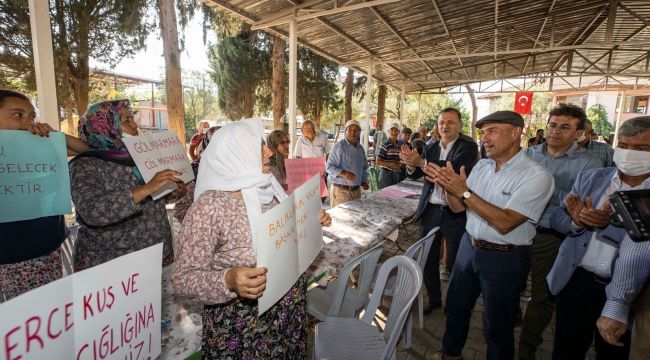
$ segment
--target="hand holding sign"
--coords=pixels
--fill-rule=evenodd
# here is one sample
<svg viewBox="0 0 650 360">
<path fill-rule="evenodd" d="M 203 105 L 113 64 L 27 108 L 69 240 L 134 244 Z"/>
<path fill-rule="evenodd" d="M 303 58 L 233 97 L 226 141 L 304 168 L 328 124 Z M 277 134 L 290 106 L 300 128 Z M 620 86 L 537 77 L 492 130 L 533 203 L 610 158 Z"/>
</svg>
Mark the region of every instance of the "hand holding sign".
<svg viewBox="0 0 650 360">
<path fill-rule="evenodd" d="M 167 187 L 175 186 L 177 188 L 181 186 L 185 187 L 184 182 L 176 177 L 182 174 L 173 170 L 164 170 L 155 174 L 153 178 L 149 182 L 142 186 L 133 190 L 132 195 L 134 203 L 137 204 L 144 200 L 145 198 L 154 194 Z"/>
<path fill-rule="evenodd" d="M 266 275 L 267 269 L 263 267 L 254 268 L 248 267 L 236 267 L 227 271 L 225 275 L 225 281 L 229 290 L 236 293 L 239 297 L 251 299 L 256 299 L 263 295 L 266 285 Z"/>
</svg>

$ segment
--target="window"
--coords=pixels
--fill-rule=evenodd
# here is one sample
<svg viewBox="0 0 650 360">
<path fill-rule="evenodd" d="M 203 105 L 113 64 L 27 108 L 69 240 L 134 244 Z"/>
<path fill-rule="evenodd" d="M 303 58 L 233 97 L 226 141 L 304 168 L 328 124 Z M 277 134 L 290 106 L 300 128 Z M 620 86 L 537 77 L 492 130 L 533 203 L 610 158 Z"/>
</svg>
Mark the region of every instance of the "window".
<svg viewBox="0 0 650 360">
<path fill-rule="evenodd" d="M 625 96 L 625 103 L 623 108 L 625 113 L 635 113 L 646 114 L 648 106 L 648 95 L 642 96 Z M 616 109 L 617 113 L 621 106 L 621 98 L 620 95 L 617 99 L 617 104 Z"/>
<path fill-rule="evenodd" d="M 556 101 L 558 105 L 561 104 L 572 104 L 580 107 L 584 110 L 586 110 L 587 102 L 587 94 L 578 94 L 580 95 L 558 96 L 557 95 Z"/>
</svg>

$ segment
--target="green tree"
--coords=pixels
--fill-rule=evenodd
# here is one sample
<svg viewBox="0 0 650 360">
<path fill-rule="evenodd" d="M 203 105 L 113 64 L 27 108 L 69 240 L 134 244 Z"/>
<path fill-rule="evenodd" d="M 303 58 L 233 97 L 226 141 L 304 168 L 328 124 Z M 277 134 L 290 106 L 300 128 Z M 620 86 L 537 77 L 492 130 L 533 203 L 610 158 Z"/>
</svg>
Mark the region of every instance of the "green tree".
<svg viewBox="0 0 650 360">
<path fill-rule="evenodd" d="M 62 107 L 75 110 L 79 114 L 85 112 L 89 101 L 90 69 L 89 69 L 90 56 L 95 60 L 113 65 L 144 47 L 144 43 L 152 24 L 147 21 L 145 15 L 147 8 L 151 5 L 150 0 L 107 0 L 103 1 L 73 0 L 52 0 L 50 10 L 54 48 L 54 59 L 57 78 L 57 96 Z M 19 74 L 28 89 L 35 90 L 34 67 L 30 28 L 28 2 L 18 0 L 0 1 L 0 65 L 9 69 L 15 74 Z"/>
<path fill-rule="evenodd" d="M 192 71 L 189 73 L 184 74 L 183 81 L 184 85 L 185 129 L 195 129 L 197 122 L 203 119 L 217 119 L 217 89 L 207 73 L 196 71 Z M 191 138 L 192 132 L 186 132 L 186 137 Z"/>
<path fill-rule="evenodd" d="M 524 130 L 524 135 L 528 137 L 533 137 L 538 129 L 545 129 L 551 107 L 551 95 L 547 92 L 534 92 L 531 115 L 523 115 L 527 127 Z M 514 93 L 503 93 L 495 106 L 490 108 L 490 112 L 502 110 L 508 110 L 512 111 L 514 108 Z M 535 91 L 535 86 L 531 90 Z"/>
<path fill-rule="evenodd" d="M 342 99 L 338 96 L 339 88 L 336 82 L 336 78 L 338 74 L 338 65 L 305 48 L 300 48 L 298 52 L 298 70 L 297 105 L 304 117 L 315 122 L 316 128 L 319 128 L 324 109 L 331 109 L 340 107 L 342 104 Z"/>
<path fill-rule="evenodd" d="M 592 123 L 592 127 L 594 132 L 607 138 L 611 134 L 614 132 L 613 126 L 611 124 L 608 120 L 607 112 L 604 106 L 600 104 L 596 104 L 589 108 L 586 113 L 588 118 Z"/>
<path fill-rule="evenodd" d="M 225 115 L 231 119 L 236 119 L 252 117 L 255 111 L 256 105 L 262 109 L 270 107 L 270 75 L 271 69 L 270 52 L 271 46 L 265 46 L 265 43 L 271 43 L 267 35 L 245 29 L 235 36 L 222 35 L 216 45 L 211 46 L 208 55 L 211 70 L 210 75 L 218 87 L 218 105 Z"/>
<path fill-rule="evenodd" d="M 462 133 L 471 135 L 471 118 L 468 110 L 462 102 L 460 98 L 456 98 L 446 94 L 422 94 L 420 98 L 419 111 L 419 121 L 430 130 L 436 122 L 441 111 L 446 108 L 456 108 L 461 112 L 463 123 Z M 418 105 L 416 97 L 407 96 L 406 99 L 407 118 L 405 123 L 410 127 L 415 129 L 419 126 L 418 119 Z"/>
</svg>

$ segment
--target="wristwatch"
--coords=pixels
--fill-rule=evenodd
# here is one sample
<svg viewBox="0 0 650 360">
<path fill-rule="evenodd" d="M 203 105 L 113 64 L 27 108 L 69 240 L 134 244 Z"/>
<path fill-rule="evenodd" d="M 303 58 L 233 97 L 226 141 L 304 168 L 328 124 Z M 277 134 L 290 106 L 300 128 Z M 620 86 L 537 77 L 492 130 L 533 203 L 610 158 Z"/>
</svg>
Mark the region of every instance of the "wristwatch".
<svg viewBox="0 0 650 360">
<path fill-rule="evenodd" d="M 465 201 L 470 198 L 470 197 L 473 192 L 471 189 L 469 189 L 463 193 L 462 196 L 462 200 Z"/>
</svg>

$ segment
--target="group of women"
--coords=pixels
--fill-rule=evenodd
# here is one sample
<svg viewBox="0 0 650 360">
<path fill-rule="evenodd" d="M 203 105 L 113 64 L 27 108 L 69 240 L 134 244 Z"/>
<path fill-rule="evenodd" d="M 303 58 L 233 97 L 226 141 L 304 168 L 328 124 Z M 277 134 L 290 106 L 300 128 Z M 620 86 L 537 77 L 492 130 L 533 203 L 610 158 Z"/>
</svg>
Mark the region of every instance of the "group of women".
<svg viewBox="0 0 650 360">
<path fill-rule="evenodd" d="M 289 143 L 286 133 L 274 132 L 264 141 L 261 121 L 251 119 L 232 123 L 205 137 L 194 190 L 189 192 L 176 171 L 163 170 L 146 184 L 121 139 L 138 134 L 129 100 L 101 102 L 90 106 L 79 121 L 79 139 L 67 136 L 69 153 L 77 155 L 70 161 L 71 191 L 79 227 L 73 259 L 76 272 L 161 242 L 164 246 L 162 267 L 174 262 L 173 283 L 177 293 L 203 302 L 203 359 L 236 358 L 247 359 L 280 358 L 304 358 L 306 340 L 305 279 L 301 277 L 281 301 L 262 315 L 258 315 L 256 299 L 265 291 L 267 269 L 256 267 L 255 245 L 266 238 L 257 238 L 251 228 L 254 219 L 287 197 L 283 184 L 283 159 L 288 156 Z M 0 286 L 7 297 L 12 297 L 61 277 L 61 257 L 59 247 L 67 235 L 62 215 L 19 222 L 0 223 Z M 34 109 L 28 98 L 17 92 L 1 90 L 0 95 L 0 129 L 27 130 L 45 137 L 53 129 L 34 122 Z M 186 197 L 188 206 L 182 217 L 182 227 L 175 251 L 172 246 L 172 232 L 166 213 L 165 203 Z M 150 195 L 172 182 L 178 189 L 163 198 L 154 201 Z M 321 210 L 321 224 L 328 226 L 332 220 Z M 24 109 L 15 112 L 15 103 Z"/>
</svg>

